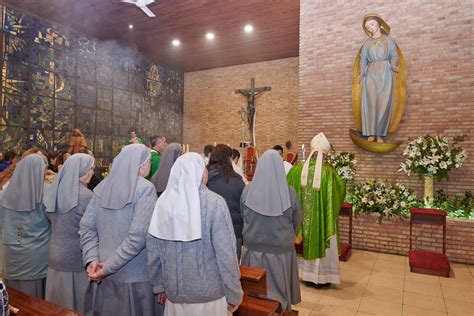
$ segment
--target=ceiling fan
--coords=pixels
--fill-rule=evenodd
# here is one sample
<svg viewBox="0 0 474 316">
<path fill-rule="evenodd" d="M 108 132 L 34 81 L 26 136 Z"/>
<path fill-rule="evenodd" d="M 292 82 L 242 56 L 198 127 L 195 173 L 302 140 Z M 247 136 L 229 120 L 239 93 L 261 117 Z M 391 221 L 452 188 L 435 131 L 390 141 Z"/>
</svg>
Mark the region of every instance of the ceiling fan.
<svg viewBox="0 0 474 316">
<path fill-rule="evenodd" d="M 146 6 L 148 5 L 156 1 L 154 0 L 121 0 L 121 2 L 133 4 L 139 8 L 146 13 L 148 17 L 156 17 L 156 15 Z"/>
</svg>

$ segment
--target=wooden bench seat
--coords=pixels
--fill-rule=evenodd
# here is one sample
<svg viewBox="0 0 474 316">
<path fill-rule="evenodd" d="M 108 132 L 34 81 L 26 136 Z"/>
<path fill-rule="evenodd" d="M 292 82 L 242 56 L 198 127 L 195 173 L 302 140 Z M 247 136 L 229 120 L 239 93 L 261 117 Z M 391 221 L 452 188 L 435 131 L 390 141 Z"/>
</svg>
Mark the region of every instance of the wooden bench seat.
<svg viewBox="0 0 474 316">
<path fill-rule="evenodd" d="M 14 307 L 19 309 L 18 313 L 11 315 L 22 316 L 80 316 L 81 314 L 55 304 L 48 301 L 43 300 L 39 298 L 28 295 L 11 287 L 7 287 L 8 296 L 10 305 Z"/>
</svg>

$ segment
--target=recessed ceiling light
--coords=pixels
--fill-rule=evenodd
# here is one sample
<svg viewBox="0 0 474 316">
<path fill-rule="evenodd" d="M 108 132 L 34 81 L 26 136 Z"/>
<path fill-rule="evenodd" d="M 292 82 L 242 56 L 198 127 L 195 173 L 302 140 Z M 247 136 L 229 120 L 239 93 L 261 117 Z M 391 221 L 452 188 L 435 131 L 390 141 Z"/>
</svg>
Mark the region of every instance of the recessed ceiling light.
<svg viewBox="0 0 474 316">
<path fill-rule="evenodd" d="M 206 38 L 210 40 L 214 39 L 215 35 L 211 32 L 209 32 L 206 34 Z"/>
<path fill-rule="evenodd" d="M 177 46 L 181 45 L 180 44 L 180 41 L 176 39 L 175 38 L 172 42 L 172 45 Z"/>
<path fill-rule="evenodd" d="M 133 29 L 133 25 L 131 24 L 130 23 L 128 27 L 130 28 L 128 29 Z"/>
<path fill-rule="evenodd" d="M 249 33 L 253 31 L 253 26 L 249 24 L 244 27 L 245 32 Z"/>
</svg>

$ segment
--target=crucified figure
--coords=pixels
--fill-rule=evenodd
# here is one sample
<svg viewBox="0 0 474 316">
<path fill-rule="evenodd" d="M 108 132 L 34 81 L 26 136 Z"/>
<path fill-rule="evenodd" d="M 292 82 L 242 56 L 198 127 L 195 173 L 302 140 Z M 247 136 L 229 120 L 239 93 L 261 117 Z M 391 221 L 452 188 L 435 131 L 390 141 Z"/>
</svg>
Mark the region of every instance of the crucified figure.
<svg viewBox="0 0 474 316">
<path fill-rule="evenodd" d="M 263 87 L 255 88 L 255 78 L 251 78 L 251 88 L 239 89 L 234 92 L 237 94 L 241 94 L 247 98 L 247 119 L 249 124 L 250 138 L 250 143 L 251 147 L 256 145 L 255 138 L 255 116 L 256 112 L 255 101 L 256 97 L 266 91 L 270 91 L 272 87 Z"/>
</svg>

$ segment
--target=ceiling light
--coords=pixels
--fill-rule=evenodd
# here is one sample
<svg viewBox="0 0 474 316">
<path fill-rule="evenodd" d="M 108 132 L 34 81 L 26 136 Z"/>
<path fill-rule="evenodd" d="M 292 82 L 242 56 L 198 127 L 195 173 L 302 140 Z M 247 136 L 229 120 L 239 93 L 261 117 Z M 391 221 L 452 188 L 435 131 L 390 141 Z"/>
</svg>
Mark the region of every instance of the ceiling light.
<svg viewBox="0 0 474 316">
<path fill-rule="evenodd" d="M 180 41 L 176 39 L 175 38 L 172 42 L 172 45 L 177 46 L 181 45 L 180 44 Z"/>
<path fill-rule="evenodd" d="M 253 26 L 249 24 L 244 27 L 245 32 L 249 33 L 253 31 Z"/>
<path fill-rule="evenodd" d="M 206 34 L 206 38 L 210 40 L 214 39 L 215 35 L 211 32 L 209 32 Z"/>
<path fill-rule="evenodd" d="M 128 29 L 133 29 L 133 25 L 131 24 L 130 23 L 128 27 L 130 28 Z"/>
</svg>

